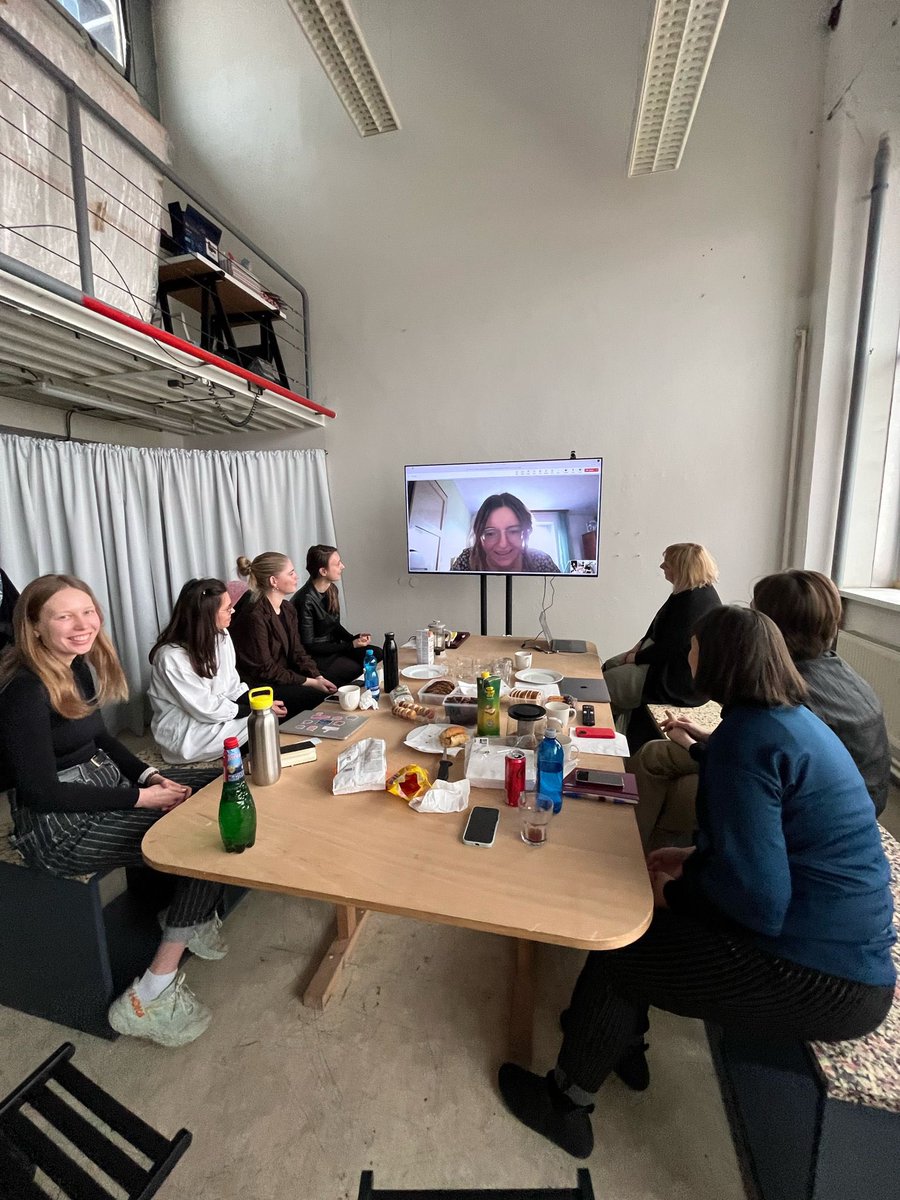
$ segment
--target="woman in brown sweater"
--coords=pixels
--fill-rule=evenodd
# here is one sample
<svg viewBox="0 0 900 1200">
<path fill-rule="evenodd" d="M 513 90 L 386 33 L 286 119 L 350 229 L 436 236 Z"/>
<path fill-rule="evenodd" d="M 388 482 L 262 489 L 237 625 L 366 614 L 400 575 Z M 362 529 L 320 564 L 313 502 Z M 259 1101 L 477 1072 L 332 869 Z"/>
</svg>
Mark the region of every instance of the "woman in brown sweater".
<svg viewBox="0 0 900 1200">
<path fill-rule="evenodd" d="M 272 686 L 275 699 L 284 702 L 288 716 L 317 706 L 326 695 L 336 690 L 335 685 L 325 678 L 301 642 L 296 608 L 285 601 L 297 591 L 298 577 L 291 560 L 285 554 L 269 551 L 251 560 L 244 556 L 238 557 L 237 568 L 240 576 L 248 579 L 250 589 L 237 604 L 230 628 L 240 675 L 251 687 Z"/>
</svg>

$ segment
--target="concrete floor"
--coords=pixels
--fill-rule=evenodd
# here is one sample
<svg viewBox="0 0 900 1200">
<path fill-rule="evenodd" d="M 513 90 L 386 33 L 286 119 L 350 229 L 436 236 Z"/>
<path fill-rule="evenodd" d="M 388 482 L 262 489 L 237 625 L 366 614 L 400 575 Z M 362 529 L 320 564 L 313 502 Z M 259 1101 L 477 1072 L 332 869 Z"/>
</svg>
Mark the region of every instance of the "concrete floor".
<svg viewBox="0 0 900 1200">
<path fill-rule="evenodd" d="M 576 1162 L 518 1124 L 502 1107 L 493 1081 L 504 1052 L 511 947 L 498 937 L 373 913 L 332 1001 L 322 1014 L 303 1008 L 298 999 L 314 951 L 328 938 L 329 910 L 318 903 L 258 892 L 249 896 L 227 922 L 230 955 L 220 964 L 191 959 L 186 970 L 193 989 L 215 1010 L 212 1026 L 195 1044 L 177 1051 L 124 1038 L 110 1044 L 0 1007 L 0 1096 L 67 1038 L 77 1044 L 76 1064 L 168 1136 L 184 1125 L 194 1134 L 194 1142 L 161 1194 L 204 1200 L 331 1200 L 356 1197 L 360 1170 L 371 1167 L 381 1187 L 574 1186 Z M 600 1092 L 594 1122 L 597 1146 L 589 1165 L 598 1200 L 742 1200 L 744 1192 L 700 1023 L 652 1013 L 651 1089 L 637 1096 L 612 1077 Z M 582 958 L 576 951 L 540 946 L 535 1069 L 549 1070 L 559 1046 L 558 1013 L 565 1006 Z M 895 788 L 886 822 L 896 834 L 900 822 L 900 794 Z"/>
</svg>

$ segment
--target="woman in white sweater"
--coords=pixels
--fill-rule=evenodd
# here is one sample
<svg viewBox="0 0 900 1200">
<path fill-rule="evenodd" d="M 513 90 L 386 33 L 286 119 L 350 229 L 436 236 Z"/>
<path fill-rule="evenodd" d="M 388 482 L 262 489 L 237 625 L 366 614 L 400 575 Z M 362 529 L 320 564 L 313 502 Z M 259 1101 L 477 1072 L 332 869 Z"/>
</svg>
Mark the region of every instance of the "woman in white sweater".
<svg viewBox="0 0 900 1200">
<path fill-rule="evenodd" d="M 246 687 L 237 673 L 233 644 L 227 632 L 234 609 L 224 583 L 216 579 L 189 579 L 177 598 L 171 619 L 150 652 L 151 671 L 149 693 L 152 710 L 151 730 L 167 763 L 186 763 L 221 756 L 224 738 L 234 736 L 244 743 L 250 709 Z M 284 706 L 277 702 L 273 705 L 276 715 L 285 716 Z"/>
</svg>

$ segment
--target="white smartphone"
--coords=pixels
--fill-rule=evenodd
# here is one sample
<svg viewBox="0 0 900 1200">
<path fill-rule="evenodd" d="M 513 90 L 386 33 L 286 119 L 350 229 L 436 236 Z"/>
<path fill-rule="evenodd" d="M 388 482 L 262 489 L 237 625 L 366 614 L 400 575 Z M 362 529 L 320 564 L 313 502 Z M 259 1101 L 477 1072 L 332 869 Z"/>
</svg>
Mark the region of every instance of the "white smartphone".
<svg viewBox="0 0 900 1200">
<path fill-rule="evenodd" d="M 476 806 L 471 810 L 463 835 L 463 842 L 468 845 L 484 847 L 489 847 L 493 844 L 499 817 L 499 810 L 483 806 Z"/>
</svg>

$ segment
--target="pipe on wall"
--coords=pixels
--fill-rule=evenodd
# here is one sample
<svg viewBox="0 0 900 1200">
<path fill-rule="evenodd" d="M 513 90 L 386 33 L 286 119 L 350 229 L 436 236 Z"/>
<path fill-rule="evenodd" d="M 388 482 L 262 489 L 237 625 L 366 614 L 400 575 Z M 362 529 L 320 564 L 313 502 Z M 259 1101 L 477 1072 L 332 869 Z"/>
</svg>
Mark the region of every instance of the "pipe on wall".
<svg viewBox="0 0 900 1200">
<path fill-rule="evenodd" d="M 853 369 L 850 392 L 831 572 L 831 576 L 840 587 L 844 583 L 843 576 L 845 564 L 866 384 L 883 216 L 890 164 L 890 142 L 887 134 L 882 134 L 874 162 L 868 226 Z"/>
</svg>

